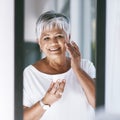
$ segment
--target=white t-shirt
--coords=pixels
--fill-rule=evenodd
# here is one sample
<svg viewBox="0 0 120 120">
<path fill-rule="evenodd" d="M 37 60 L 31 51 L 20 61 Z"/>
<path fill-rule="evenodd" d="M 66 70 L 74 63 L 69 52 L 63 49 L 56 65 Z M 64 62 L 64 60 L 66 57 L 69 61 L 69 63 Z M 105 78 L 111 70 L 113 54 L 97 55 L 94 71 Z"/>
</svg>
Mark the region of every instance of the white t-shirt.
<svg viewBox="0 0 120 120">
<path fill-rule="evenodd" d="M 84 92 L 75 74 L 72 69 L 72 68 L 67 71 L 67 72 L 61 74 L 49 75 L 51 74 L 46 74 L 37 70 L 34 66 L 30 65 L 24 69 L 24 78 L 23 97 L 23 105 L 29 107 L 30 107 L 43 98 L 50 85 L 50 83 L 54 80 L 62 79 L 66 79 L 66 83 L 64 91 L 61 99 L 54 103 L 44 114 L 40 120 L 94 120 L 95 115 L 94 110 L 90 104 L 88 102 Z M 94 65 L 90 61 L 83 59 L 81 61 L 81 67 L 91 78 L 95 78 L 95 74 L 96 74 Z"/>
</svg>

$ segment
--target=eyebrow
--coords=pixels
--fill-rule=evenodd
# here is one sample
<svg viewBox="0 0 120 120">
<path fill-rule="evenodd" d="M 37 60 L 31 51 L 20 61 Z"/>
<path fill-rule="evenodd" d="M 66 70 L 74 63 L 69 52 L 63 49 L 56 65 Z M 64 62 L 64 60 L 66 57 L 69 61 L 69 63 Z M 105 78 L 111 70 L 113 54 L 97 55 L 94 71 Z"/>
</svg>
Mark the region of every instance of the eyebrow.
<svg viewBox="0 0 120 120">
<path fill-rule="evenodd" d="M 48 34 L 43 34 L 42 33 L 41 38 L 51 36 Z"/>
<path fill-rule="evenodd" d="M 47 33 L 43 33 L 41 36 L 41 38 L 45 36 L 49 36 L 51 35 Z M 55 33 L 55 35 L 64 35 L 64 33 Z"/>
<path fill-rule="evenodd" d="M 65 35 L 62 33 L 57 33 L 59 34 L 54 34 L 57 35 Z"/>
</svg>

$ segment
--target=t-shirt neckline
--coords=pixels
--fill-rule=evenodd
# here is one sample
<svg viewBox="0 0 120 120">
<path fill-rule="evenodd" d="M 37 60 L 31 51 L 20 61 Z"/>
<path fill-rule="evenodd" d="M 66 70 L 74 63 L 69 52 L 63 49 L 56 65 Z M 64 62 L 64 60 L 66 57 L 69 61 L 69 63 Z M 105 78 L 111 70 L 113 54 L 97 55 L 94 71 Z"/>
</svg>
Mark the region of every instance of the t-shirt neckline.
<svg viewBox="0 0 120 120">
<path fill-rule="evenodd" d="M 71 68 L 65 72 L 63 73 L 53 74 L 49 74 L 42 72 L 37 69 L 32 65 L 30 65 L 33 70 L 34 70 L 40 74 L 47 76 L 55 76 L 64 75 L 68 73 L 73 69 Z"/>
</svg>

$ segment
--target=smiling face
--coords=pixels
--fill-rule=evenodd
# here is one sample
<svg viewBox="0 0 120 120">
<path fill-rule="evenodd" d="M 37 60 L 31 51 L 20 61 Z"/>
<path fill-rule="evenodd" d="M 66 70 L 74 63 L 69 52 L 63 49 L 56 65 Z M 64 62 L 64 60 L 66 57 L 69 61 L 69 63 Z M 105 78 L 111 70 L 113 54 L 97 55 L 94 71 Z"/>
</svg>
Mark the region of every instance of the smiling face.
<svg viewBox="0 0 120 120">
<path fill-rule="evenodd" d="M 43 52 L 44 52 L 46 56 L 50 58 L 52 57 L 52 58 L 60 56 L 65 56 L 65 52 L 66 50 L 65 46 L 65 42 L 69 42 L 69 38 L 65 32 L 61 29 L 57 28 L 54 28 L 50 30 L 44 30 L 41 35 L 39 42 L 40 47 Z"/>
</svg>

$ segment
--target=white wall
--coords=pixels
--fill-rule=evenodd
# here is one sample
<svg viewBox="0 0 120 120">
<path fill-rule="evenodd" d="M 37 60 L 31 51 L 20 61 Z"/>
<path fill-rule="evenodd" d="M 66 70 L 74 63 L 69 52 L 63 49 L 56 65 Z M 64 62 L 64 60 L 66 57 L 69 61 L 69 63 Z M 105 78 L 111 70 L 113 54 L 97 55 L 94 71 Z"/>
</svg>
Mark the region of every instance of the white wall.
<svg viewBox="0 0 120 120">
<path fill-rule="evenodd" d="M 25 3 L 24 19 L 24 32 L 25 30 L 24 36 L 24 40 L 28 42 L 28 41 L 31 42 L 37 42 L 36 37 L 35 31 L 36 23 L 37 20 L 41 13 L 48 10 L 56 10 L 56 5 L 55 5 L 57 1 L 55 0 L 25 0 L 24 4 Z"/>
<path fill-rule="evenodd" d="M 92 38 L 93 40 L 92 36 L 93 30 L 92 26 L 93 22 L 92 17 L 92 8 L 93 10 L 91 3 L 92 5 L 92 0 L 70 0 L 70 10 L 71 26 L 71 40 L 75 41 L 79 46 L 80 48 L 81 53 L 83 58 L 90 59 L 91 61 L 91 48 Z M 94 10 L 95 11 L 96 11 L 95 7 Z"/>
<path fill-rule="evenodd" d="M 110 112 L 111 113 L 119 114 L 120 116 L 120 0 L 107 0 L 107 18 L 106 23 L 107 21 L 106 28 L 106 84 L 105 82 L 106 86 L 105 99 L 105 103 L 106 111 Z"/>
<path fill-rule="evenodd" d="M 0 0 L 0 120 L 14 120 L 14 0 Z"/>
</svg>

